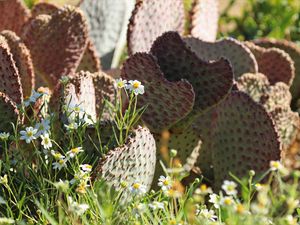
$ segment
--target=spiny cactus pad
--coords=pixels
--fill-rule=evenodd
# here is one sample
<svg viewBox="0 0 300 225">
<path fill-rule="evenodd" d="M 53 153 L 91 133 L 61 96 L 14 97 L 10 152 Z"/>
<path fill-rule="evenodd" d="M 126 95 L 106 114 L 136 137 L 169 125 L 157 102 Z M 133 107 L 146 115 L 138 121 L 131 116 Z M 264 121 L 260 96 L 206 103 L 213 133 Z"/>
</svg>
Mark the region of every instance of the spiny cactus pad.
<svg viewBox="0 0 300 225">
<path fill-rule="evenodd" d="M 194 111 L 198 113 L 212 106 L 221 100 L 231 89 L 233 82 L 233 73 L 229 62 L 222 58 L 220 60 L 213 62 L 206 62 L 202 60 L 186 46 L 184 42 L 177 32 L 168 32 L 157 38 L 151 49 L 151 53 L 156 56 L 161 70 L 167 79 L 171 81 L 177 81 L 183 79 L 187 79 L 192 85 L 194 89 L 196 98 L 195 99 Z"/>
<path fill-rule="evenodd" d="M 295 70 L 294 63 L 290 56 L 285 52 L 279 49 L 275 48 L 271 48 L 267 49 L 248 42 L 246 44 L 248 48 L 252 51 L 255 56 L 256 60 L 258 64 L 258 71 L 263 74 L 267 76 L 270 83 L 274 84 L 277 82 L 283 82 L 290 86 L 292 84 L 295 74 Z"/>
<path fill-rule="evenodd" d="M 80 7 L 84 12 L 88 20 L 90 31 L 90 36 L 101 58 L 101 62 L 104 69 L 110 69 L 115 49 L 119 41 L 123 41 L 122 49 L 126 43 L 126 30 L 131 11 L 133 10 L 134 4 L 134 0 L 85 0 Z"/>
<path fill-rule="evenodd" d="M 156 161 L 156 148 L 155 141 L 150 131 L 146 128 L 139 127 L 133 131 L 133 135 L 129 137 L 125 145 L 121 146 L 109 151 L 106 155 L 104 159 L 100 159 L 99 163 L 95 170 L 94 175 L 95 179 L 104 178 L 106 181 L 117 189 L 121 189 L 121 183 L 126 182 L 130 186 L 137 182 L 140 184 L 145 185 L 147 191 L 150 189 L 152 182 L 154 174 Z M 126 196 L 131 194 L 126 189 L 125 191 Z"/>
<path fill-rule="evenodd" d="M 254 101 L 259 102 L 262 96 L 262 95 L 266 93 L 270 84 L 267 78 L 264 74 L 258 73 L 254 74 L 250 73 L 246 73 L 237 79 L 237 84 L 238 90 L 242 91 L 250 95 Z"/>
<path fill-rule="evenodd" d="M 23 92 L 24 97 L 28 97 L 30 96 L 35 84 L 35 80 L 33 66 L 31 56 L 29 51 L 25 45 L 22 41 L 14 32 L 10 31 L 2 31 L 0 34 L 2 36 L 5 38 L 8 44 L 17 68 L 19 72 L 22 86 Z"/>
<path fill-rule="evenodd" d="M 194 93 L 193 88 L 190 83 L 185 80 L 179 80 L 176 82 L 171 82 L 165 79 L 156 60 L 152 55 L 145 53 L 137 53 L 130 57 L 124 64 L 121 74 L 123 79 L 132 80 L 140 80 L 145 87 L 145 93 L 138 98 L 138 106 L 148 106 L 142 117 L 149 127 L 152 132 L 159 133 L 163 130 L 169 128 L 181 119 L 188 115 L 193 108 L 195 96 Z"/>
<path fill-rule="evenodd" d="M 91 116 L 92 121 L 96 121 L 96 107 L 95 90 L 93 80 L 93 76 L 91 73 L 82 71 L 78 73 L 77 73 L 74 78 L 72 78 L 64 88 L 63 93 L 63 100 L 65 104 L 69 109 L 68 111 L 72 111 L 73 108 L 79 107 L 80 109 L 84 109 L 84 114 L 85 112 L 86 116 Z"/>
<path fill-rule="evenodd" d="M 155 0 L 157 1 L 149 0 L 139 0 L 136 5 L 132 15 L 128 29 L 127 37 L 129 54 L 133 54 L 137 52 L 148 52 L 150 49 L 152 44 L 154 40 L 165 32 L 170 31 L 178 31 L 181 35 L 184 31 L 184 8 L 182 0 Z"/>
<path fill-rule="evenodd" d="M 89 40 L 83 56 L 77 69 L 78 72 L 82 70 L 85 71 L 93 72 L 97 72 L 99 71 L 101 67 L 100 65 L 100 61 L 95 48 L 92 42 Z"/>
<path fill-rule="evenodd" d="M 232 38 L 225 38 L 220 40 L 216 42 L 206 42 L 196 38 L 189 37 L 184 39 L 185 42 L 199 58 L 206 61 L 217 60 L 222 57 L 227 59 L 231 64 L 235 77 L 236 78 L 240 77 L 243 73 L 257 73 L 258 69 L 257 63 L 254 56 L 248 48 L 242 43 Z"/>
<path fill-rule="evenodd" d="M 115 81 L 112 77 L 108 75 L 103 72 L 93 73 L 93 80 L 95 88 L 96 102 L 96 109 L 97 115 L 99 118 L 101 114 L 101 120 L 107 120 L 111 119 L 111 116 L 108 110 L 104 107 L 105 105 L 105 100 L 106 100 L 113 104 L 115 103 L 116 93 L 116 86 Z"/>
<path fill-rule="evenodd" d="M 30 16 L 30 12 L 29 9 L 27 9 L 22 0 L 1 0 L 0 3 L 0 31 L 5 30 L 9 30 L 13 31 L 19 35 L 21 31 L 22 25 L 28 20 Z"/>
<path fill-rule="evenodd" d="M 260 174 L 268 170 L 270 160 L 280 160 L 280 145 L 275 127 L 271 118 L 262 106 L 253 101 L 247 94 L 237 91 L 233 91 L 225 100 L 221 102 L 217 109 L 217 119 L 214 125 L 213 144 L 213 160 L 215 184 L 216 189 L 220 189 L 223 180 L 230 179 L 229 172 L 230 172 L 238 177 L 245 177 L 251 169 Z"/>
<path fill-rule="evenodd" d="M 66 7 L 57 10 L 54 14 L 48 15 L 40 15 L 35 18 L 33 18 L 24 26 L 23 31 L 22 38 L 31 52 L 35 70 L 38 75 L 42 76 L 51 88 L 53 88 L 62 75 L 73 75 L 80 61 L 86 47 L 87 41 L 87 25 L 82 12 L 78 9 L 71 7 Z"/>
<path fill-rule="evenodd" d="M 13 131 L 12 122 L 15 126 L 16 125 L 19 118 L 19 112 L 14 102 L 7 96 L 5 94 L 0 92 L 0 131 L 3 132 L 8 132 L 12 133 Z"/>
<path fill-rule="evenodd" d="M 191 35 L 200 39 L 204 41 L 215 41 L 216 39 L 218 27 L 219 12 L 218 11 L 218 0 L 196 0 L 194 3 L 191 14 Z"/>
<path fill-rule="evenodd" d="M 18 104 L 22 103 L 23 101 L 23 95 L 19 73 L 14 61 L 13 56 L 10 51 L 10 49 L 6 40 L 3 36 L 0 35 L 0 92 L 4 93 L 13 101 Z"/>
<path fill-rule="evenodd" d="M 254 41 L 255 44 L 266 48 L 271 48 L 273 47 L 281 49 L 287 53 L 288 53 L 290 57 L 291 57 L 295 64 L 295 77 L 292 85 L 290 89 L 293 97 L 293 106 L 300 97 L 300 49 L 298 45 L 294 43 L 284 40 L 263 39 L 259 39 Z"/>
</svg>

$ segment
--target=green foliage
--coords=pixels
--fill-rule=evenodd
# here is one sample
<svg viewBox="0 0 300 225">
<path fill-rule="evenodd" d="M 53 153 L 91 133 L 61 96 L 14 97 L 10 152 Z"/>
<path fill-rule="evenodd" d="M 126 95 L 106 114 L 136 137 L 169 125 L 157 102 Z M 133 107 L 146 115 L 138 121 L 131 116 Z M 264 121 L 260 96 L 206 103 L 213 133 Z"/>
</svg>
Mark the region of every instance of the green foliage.
<svg viewBox="0 0 300 225">
<path fill-rule="evenodd" d="M 300 20 L 300 2 L 295 0 L 249 0 L 242 9 L 238 9 L 241 11 L 240 16 L 233 16 L 228 12 L 237 4 L 237 0 L 232 0 L 222 14 L 220 23 L 223 30 L 227 30 L 220 35 L 225 36 L 232 36 L 237 37 L 242 40 L 250 40 L 261 37 L 272 37 L 281 39 L 286 38 L 296 41 L 299 40 L 300 32 L 299 28 Z M 225 28 L 229 23 L 230 27 Z"/>
</svg>

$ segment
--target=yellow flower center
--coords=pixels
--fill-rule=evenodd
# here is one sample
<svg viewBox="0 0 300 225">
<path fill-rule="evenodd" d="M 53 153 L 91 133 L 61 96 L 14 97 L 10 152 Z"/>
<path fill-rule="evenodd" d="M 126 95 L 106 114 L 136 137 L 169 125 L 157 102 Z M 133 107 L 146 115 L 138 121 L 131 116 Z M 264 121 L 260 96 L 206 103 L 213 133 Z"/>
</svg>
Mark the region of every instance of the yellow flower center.
<svg viewBox="0 0 300 225">
<path fill-rule="evenodd" d="M 53 155 L 56 160 L 61 158 L 63 156 L 59 153 L 56 153 Z"/>
<path fill-rule="evenodd" d="M 231 205 L 232 204 L 232 200 L 230 198 L 226 198 L 225 200 L 224 198 L 224 204 L 227 205 Z"/>
<path fill-rule="evenodd" d="M 203 184 L 200 186 L 200 190 L 203 192 L 207 191 L 207 185 L 205 184 Z"/>
<path fill-rule="evenodd" d="M 169 185 L 169 181 L 168 180 L 164 180 L 163 183 L 166 187 L 167 186 Z"/>
<path fill-rule="evenodd" d="M 134 82 L 133 84 L 133 88 L 136 89 L 138 88 L 140 84 L 138 82 Z"/>
<path fill-rule="evenodd" d="M 74 153 L 78 153 L 79 151 L 79 149 L 78 148 L 75 148 L 71 149 L 71 152 Z"/>
<path fill-rule="evenodd" d="M 28 137 L 29 137 L 33 136 L 33 132 L 32 131 L 28 131 L 27 133 Z"/>
<path fill-rule="evenodd" d="M 176 220 L 171 220 L 169 221 L 170 225 L 176 225 Z"/>
<path fill-rule="evenodd" d="M 134 189 L 139 189 L 141 185 L 138 183 L 134 183 L 133 186 Z"/>
<path fill-rule="evenodd" d="M 238 204 L 236 210 L 237 213 L 239 214 L 243 214 L 245 211 L 245 209 L 243 205 L 242 204 Z"/>
<path fill-rule="evenodd" d="M 57 162 L 61 165 L 65 164 L 64 163 L 64 161 L 65 160 L 61 159 Z"/>
<path fill-rule="evenodd" d="M 119 83 L 117 84 L 119 88 L 121 88 L 125 85 L 124 84 L 121 80 L 121 82 L 117 82 Z"/>
</svg>

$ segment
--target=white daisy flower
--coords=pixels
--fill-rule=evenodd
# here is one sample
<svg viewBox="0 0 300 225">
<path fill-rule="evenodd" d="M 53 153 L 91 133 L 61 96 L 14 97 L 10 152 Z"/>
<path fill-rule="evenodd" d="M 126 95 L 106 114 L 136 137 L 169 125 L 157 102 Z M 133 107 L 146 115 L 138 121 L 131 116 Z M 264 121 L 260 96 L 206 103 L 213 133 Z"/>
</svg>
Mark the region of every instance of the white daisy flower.
<svg viewBox="0 0 300 225">
<path fill-rule="evenodd" d="M 198 195 L 207 195 L 213 193 L 212 188 L 207 186 L 206 184 L 201 184 L 200 187 L 195 190 L 195 194 Z"/>
<path fill-rule="evenodd" d="M 52 147 L 52 143 L 50 137 L 49 139 L 49 135 L 50 134 L 46 133 L 45 134 L 40 136 L 42 140 L 42 141 L 41 143 L 44 149 L 50 149 Z"/>
<path fill-rule="evenodd" d="M 53 163 L 52 164 L 54 170 L 58 169 L 59 170 L 60 170 L 64 167 L 66 167 L 67 158 L 66 160 L 64 156 L 62 156 L 59 160 Z"/>
<path fill-rule="evenodd" d="M 136 182 L 137 183 L 133 183 L 129 188 L 130 192 L 135 195 L 142 195 L 146 193 L 146 188 L 145 186 L 141 184 Z"/>
<path fill-rule="evenodd" d="M 31 141 L 36 139 L 36 136 L 35 136 L 37 132 L 37 129 L 35 129 L 32 127 L 26 127 L 25 130 L 20 131 L 21 136 L 20 139 L 21 140 L 25 140 L 28 145 Z"/>
<path fill-rule="evenodd" d="M 214 193 L 212 194 L 210 194 L 209 197 L 209 202 L 213 204 L 216 209 L 218 209 L 220 206 L 220 197 Z"/>
<path fill-rule="evenodd" d="M 86 204 L 80 204 L 76 202 L 71 198 L 73 197 L 68 196 L 69 207 L 69 211 L 77 215 L 78 216 L 82 216 L 89 208 L 90 207 Z"/>
<path fill-rule="evenodd" d="M 48 119 L 43 119 L 39 124 L 38 122 L 35 126 L 35 129 L 39 130 L 38 131 L 36 135 L 37 136 L 43 135 L 44 134 L 49 133 L 50 127 L 50 120 Z"/>
<path fill-rule="evenodd" d="M 155 201 L 151 203 L 150 202 L 148 206 L 153 210 L 164 209 L 164 203 L 156 201 Z"/>
<path fill-rule="evenodd" d="M 172 186 L 172 180 L 169 176 L 165 177 L 164 176 L 160 176 L 158 182 L 159 180 L 158 185 L 159 186 L 160 186 L 163 191 L 165 191 L 171 188 Z"/>
<path fill-rule="evenodd" d="M 31 103 L 35 103 L 37 100 L 37 99 L 41 97 L 42 95 L 41 93 L 37 92 L 34 90 L 33 89 L 31 95 L 26 101 L 25 99 L 24 104 L 27 108 Z"/>
<path fill-rule="evenodd" d="M 209 220 L 214 222 L 215 220 L 216 222 L 217 216 L 215 214 L 215 212 L 213 210 L 203 209 L 201 211 L 200 209 L 199 216 L 201 217 Z"/>
<path fill-rule="evenodd" d="M 77 148 L 72 148 L 71 150 L 67 152 L 67 154 L 70 158 L 74 158 L 78 153 L 83 152 L 82 147 L 75 147 Z"/>
<path fill-rule="evenodd" d="M 116 80 L 117 88 L 122 89 L 120 88 L 124 88 L 127 84 L 127 80 L 124 80 L 121 78 L 117 79 Z"/>
<path fill-rule="evenodd" d="M 237 193 L 237 189 L 236 191 L 237 185 L 235 182 L 231 181 L 225 180 L 222 186 L 222 188 L 225 192 L 227 195 L 231 195 L 235 196 Z"/>
<path fill-rule="evenodd" d="M 82 164 L 81 166 L 80 164 L 80 169 L 85 172 L 91 172 L 92 170 L 92 166 L 88 164 Z"/>
<path fill-rule="evenodd" d="M 222 197 L 220 201 L 220 204 L 223 206 L 230 206 L 234 204 L 234 199 L 230 196 L 224 196 L 226 197 Z"/>
<path fill-rule="evenodd" d="M 1 132 L 3 133 L 0 133 L 0 140 L 5 141 L 7 141 L 10 135 L 10 133 L 5 132 Z"/>
<path fill-rule="evenodd" d="M 146 205 L 143 203 L 137 203 L 139 204 L 135 204 L 133 207 L 132 212 L 135 216 L 136 218 L 139 217 L 140 217 L 140 215 L 146 211 Z"/>
<path fill-rule="evenodd" d="M 69 123 L 67 126 L 66 124 L 63 126 L 67 127 L 65 128 L 70 131 L 71 130 L 77 130 L 78 128 L 78 124 L 74 122 L 71 122 L 73 123 Z"/>
<path fill-rule="evenodd" d="M 133 92 L 134 92 L 135 95 L 142 94 L 140 95 L 144 94 L 144 87 L 141 83 L 140 81 L 135 80 L 131 81 L 133 80 L 130 80 L 128 85 L 126 85 L 126 89 L 128 89 Z"/>
<path fill-rule="evenodd" d="M 51 150 L 51 155 L 56 159 L 54 160 L 58 160 L 64 158 L 64 157 L 61 153 L 57 152 L 56 152 L 53 150 Z"/>
<path fill-rule="evenodd" d="M 86 181 L 90 180 L 90 176 L 87 172 L 80 170 L 79 172 L 75 173 L 74 177 L 70 182 L 70 184 L 73 184 L 79 181 Z"/>
</svg>

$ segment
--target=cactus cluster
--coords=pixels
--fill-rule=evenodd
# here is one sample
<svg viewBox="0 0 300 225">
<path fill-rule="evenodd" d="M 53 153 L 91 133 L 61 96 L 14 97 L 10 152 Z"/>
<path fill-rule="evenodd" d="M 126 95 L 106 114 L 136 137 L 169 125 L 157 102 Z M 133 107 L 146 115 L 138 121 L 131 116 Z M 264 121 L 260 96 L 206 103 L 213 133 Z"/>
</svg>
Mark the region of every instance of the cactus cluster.
<svg viewBox="0 0 300 225">
<path fill-rule="evenodd" d="M 251 168 L 261 175 L 268 167 L 270 160 L 283 160 L 296 139 L 299 129 L 299 115 L 293 111 L 300 96 L 299 90 L 300 70 L 300 51 L 298 47 L 285 41 L 257 40 L 250 42 L 241 42 L 232 38 L 216 40 L 218 16 L 217 9 L 218 5 L 216 0 L 195 0 L 190 15 L 184 15 L 184 5 L 182 0 L 138 0 L 134 7 L 134 1 L 89 0 L 79 1 L 67 1 L 71 6 L 63 6 L 47 2 L 38 3 L 29 11 L 20 0 L 5 0 L 0 2 L 0 61 L 0 131 L 11 131 L 12 127 L 9 122 L 22 124 L 24 119 L 20 109 L 25 97 L 29 97 L 34 88 L 48 86 L 52 95 L 50 104 L 66 124 L 71 114 L 65 106 L 81 106 L 91 123 L 87 131 L 89 137 L 95 136 L 94 122 L 100 119 L 105 125 L 113 123 L 113 115 L 105 108 L 104 100 L 115 103 L 116 97 L 115 79 L 101 70 L 116 67 L 125 44 L 127 23 L 127 44 L 129 56 L 120 68 L 121 78 L 128 80 L 140 80 L 145 87 L 145 94 L 138 97 L 138 107 L 147 106 L 142 118 L 144 127 L 136 127 L 124 145 L 112 149 L 104 157 L 100 157 L 99 162 L 94 174 L 94 179 L 103 178 L 118 189 L 122 180 L 131 185 L 138 180 L 149 190 L 154 176 L 161 174 L 160 164 L 155 161 L 163 159 L 159 149 L 163 144 L 177 151 L 177 157 L 181 162 L 185 171 L 189 172 L 197 166 L 206 179 L 218 190 L 223 180 L 229 178 L 228 171 L 240 177 L 246 175 Z M 159 135 L 166 130 L 170 133 L 169 141 L 163 140 Z M 60 83 L 62 76 L 68 77 L 68 83 Z M 16 19 L 4 17 L 12 12 Z M 186 19 L 190 26 L 185 30 Z"/>
</svg>

